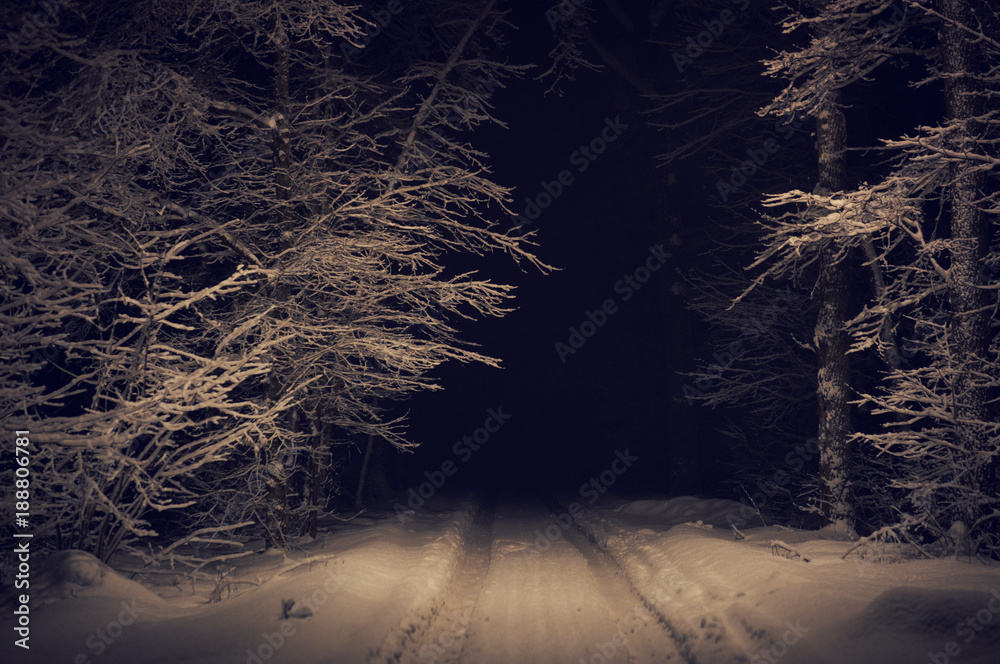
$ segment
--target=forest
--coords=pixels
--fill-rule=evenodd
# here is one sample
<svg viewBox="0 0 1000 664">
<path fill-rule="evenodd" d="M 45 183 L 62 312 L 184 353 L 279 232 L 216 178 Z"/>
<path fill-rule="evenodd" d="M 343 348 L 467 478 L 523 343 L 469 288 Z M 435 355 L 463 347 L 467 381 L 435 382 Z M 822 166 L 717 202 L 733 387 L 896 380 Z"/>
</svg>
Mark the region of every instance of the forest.
<svg viewBox="0 0 1000 664">
<path fill-rule="evenodd" d="M 1000 9 L 986 0 L 647 0 L 566 0 L 538 5 L 500 0 L 380 0 L 343 3 L 324 0 L 44 0 L 3 5 L 0 183 L 0 412 L 5 440 L 0 460 L 7 531 L 31 532 L 33 552 L 76 549 L 106 562 L 116 555 L 196 569 L 237 556 L 253 542 L 282 551 L 332 513 L 349 517 L 374 504 L 404 505 L 424 482 L 445 484 L 452 445 L 464 431 L 471 471 L 453 463 L 462 483 L 535 495 L 598 478 L 618 449 L 643 460 L 613 487 L 633 494 L 716 497 L 745 502 L 753 517 L 853 533 L 858 544 L 915 558 L 1000 559 Z M 478 404 L 468 394 L 495 380 L 509 396 Z M 541 392 L 550 396 L 530 419 L 510 403 Z"/>
</svg>

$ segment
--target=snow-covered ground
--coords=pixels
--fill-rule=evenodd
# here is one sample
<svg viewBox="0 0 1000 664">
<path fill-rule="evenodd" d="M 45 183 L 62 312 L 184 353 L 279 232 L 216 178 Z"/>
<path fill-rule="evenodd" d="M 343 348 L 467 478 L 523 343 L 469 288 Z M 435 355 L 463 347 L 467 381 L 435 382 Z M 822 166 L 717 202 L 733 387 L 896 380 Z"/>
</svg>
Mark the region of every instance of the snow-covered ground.
<svg viewBox="0 0 1000 664">
<path fill-rule="evenodd" d="M 745 539 L 738 540 L 729 523 L 741 523 L 746 514 L 740 503 L 684 497 L 664 501 L 606 502 L 578 518 L 602 549 L 616 560 L 640 594 L 670 623 L 687 657 L 698 662 L 740 661 L 741 654 L 754 662 L 820 664 L 893 664 L 1000 663 L 1000 568 L 953 560 L 920 560 L 875 564 L 854 554 L 842 559 L 854 544 L 831 531 L 805 531 L 776 526 L 740 527 Z"/>
<path fill-rule="evenodd" d="M 865 664 L 1000 664 L 1000 569 L 966 561 L 913 561 L 877 564 L 842 555 L 853 545 L 835 534 L 774 527 L 741 527 L 747 538 L 735 541 L 726 516 L 739 515 L 740 505 L 729 501 L 676 498 L 630 502 L 610 499 L 584 507 L 524 502 L 439 504 L 397 517 L 389 510 L 334 527 L 315 540 L 302 540 L 287 554 L 264 552 L 239 560 L 217 578 L 181 582 L 183 575 L 118 573 L 85 554 L 63 552 L 32 580 L 31 651 L 14 648 L 8 607 L 1 662 L 75 663 L 230 662 L 240 664 L 405 662 L 487 664 L 643 662 Z"/>
<path fill-rule="evenodd" d="M 12 646 L 12 638 L 5 638 L 0 661 L 78 664 L 197 662 L 206 664 L 280 662 L 299 663 L 364 662 L 377 656 L 384 662 L 414 626 L 427 620 L 422 612 L 436 605 L 453 573 L 470 525 L 471 507 L 453 505 L 448 509 L 374 520 L 361 518 L 349 528 L 298 545 L 294 553 L 284 555 L 271 551 L 242 560 L 223 579 L 228 597 L 216 603 L 209 600 L 219 581 L 185 586 L 143 586 L 105 567 L 86 586 L 63 581 L 66 576 L 101 563 L 83 553 L 56 574 L 40 574 L 30 593 L 48 601 L 59 595 L 66 596 L 32 611 L 30 655 Z M 149 575 L 153 582 L 165 575 Z"/>
</svg>

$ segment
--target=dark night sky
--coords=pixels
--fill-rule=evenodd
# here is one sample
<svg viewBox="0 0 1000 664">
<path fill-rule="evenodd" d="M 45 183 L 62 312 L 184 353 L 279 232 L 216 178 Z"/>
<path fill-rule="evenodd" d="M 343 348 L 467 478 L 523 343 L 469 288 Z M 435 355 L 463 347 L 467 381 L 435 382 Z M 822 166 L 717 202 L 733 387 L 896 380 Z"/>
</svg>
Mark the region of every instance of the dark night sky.
<svg viewBox="0 0 1000 664">
<path fill-rule="evenodd" d="M 526 196 L 535 197 L 566 168 L 574 179 L 530 227 L 538 230 L 538 256 L 561 270 L 545 276 L 532 269 L 522 273 L 505 259 L 491 260 L 486 272 L 498 280 L 517 285 L 516 311 L 503 319 L 467 324 L 465 337 L 481 344 L 483 351 L 503 359 L 504 370 L 478 366 L 448 366 L 439 371 L 444 391 L 415 398 L 411 405 L 413 437 L 423 445 L 406 464 L 419 472 L 436 468 L 446 459 L 456 459 L 452 445 L 481 426 L 489 408 L 502 405 L 511 418 L 456 475 L 457 483 L 544 490 L 565 481 L 570 487 L 608 466 L 616 448 L 645 448 L 643 472 L 632 473 L 631 482 L 652 483 L 662 474 L 663 450 L 651 452 L 668 439 L 669 423 L 648 432 L 663 382 L 663 328 L 662 291 L 677 279 L 675 266 L 667 264 L 626 302 L 614 284 L 643 264 L 661 232 L 652 218 L 641 189 L 655 167 L 649 129 L 637 112 L 637 93 L 611 72 L 587 73 L 566 86 L 564 97 L 544 94 L 546 85 L 532 79 L 539 69 L 495 95 L 498 114 L 511 128 L 482 131 L 483 146 L 492 157 L 498 182 L 516 187 L 514 210 L 524 210 Z M 513 14 L 514 22 L 523 28 L 511 41 L 512 60 L 544 63 L 553 38 L 541 10 Z M 619 308 L 584 346 L 562 362 L 554 347 L 557 342 L 567 343 L 571 326 L 577 327 L 609 297 Z M 582 173 L 572 156 L 582 143 L 588 143 L 616 118 L 627 127 Z M 628 407 L 647 413 L 621 412 Z"/>
</svg>

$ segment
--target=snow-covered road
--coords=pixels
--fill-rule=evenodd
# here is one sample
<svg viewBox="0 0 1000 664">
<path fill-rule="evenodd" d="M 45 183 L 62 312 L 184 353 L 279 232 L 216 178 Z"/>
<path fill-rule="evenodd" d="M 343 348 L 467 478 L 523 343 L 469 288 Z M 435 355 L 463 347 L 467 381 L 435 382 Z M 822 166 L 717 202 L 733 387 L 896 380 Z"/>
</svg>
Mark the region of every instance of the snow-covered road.
<svg viewBox="0 0 1000 664">
<path fill-rule="evenodd" d="M 470 539 L 469 557 L 461 565 L 440 609 L 426 633 L 401 658 L 401 662 L 428 662 L 478 664 L 589 662 L 683 662 L 667 629 L 633 591 L 611 559 L 600 551 L 557 510 L 551 512 L 540 504 L 501 504 L 491 519 L 481 519 Z"/>
<path fill-rule="evenodd" d="M 166 568 L 134 574 L 118 573 L 82 553 L 64 555 L 61 564 L 32 578 L 31 651 L 15 650 L 9 637 L 0 646 L 0 661 L 6 663 L 75 664 L 273 664 L 598 664 L 631 662 L 813 664 L 998 664 L 1000 648 L 1000 574 L 997 567 L 953 560 L 914 560 L 886 565 L 844 555 L 853 545 L 830 532 L 744 525 L 745 539 L 736 541 L 727 524 L 743 507 L 733 502 L 682 497 L 631 502 L 609 499 L 594 506 L 507 500 L 494 503 L 441 501 L 416 511 L 370 513 L 346 523 L 331 518 L 328 531 L 315 540 L 303 538 L 288 552 L 263 551 L 197 580 Z M 133 561 L 122 560 L 111 567 L 138 572 Z M 788 557 L 775 540 L 801 555 Z"/>
</svg>

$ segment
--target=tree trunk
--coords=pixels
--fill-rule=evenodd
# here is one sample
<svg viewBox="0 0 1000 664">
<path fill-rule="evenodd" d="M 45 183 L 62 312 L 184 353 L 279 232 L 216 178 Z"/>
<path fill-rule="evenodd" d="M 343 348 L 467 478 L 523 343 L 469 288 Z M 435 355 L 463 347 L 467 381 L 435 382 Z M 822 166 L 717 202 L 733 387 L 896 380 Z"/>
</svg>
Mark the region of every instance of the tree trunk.
<svg viewBox="0 0 1000 664">
<path fill-rule="evenodd" d="M 850 390 L 849 339 L 844 327 L 848 317 L 847 272 L 843 261 L 835 262 L 836 246 L 827 246 L 820 256 L 818 281 L 816 290 L 820 303 L 814 335 L 817 354 L 818 437 L 820 448 L 820 468 L 824 516 L 830 522 L 844 521 L 853 526 L 853 513 L 849 491 Z M 833 90 L 817 113 L 816 128 L 819 169 L 818 193 L 827 194 L 845 189 L 845 159 L 846 123 L 839 105 L 839 92 Z"/>
<path fill-rule="evenodd" d="M 290 200 L 291 182 L 289 172 L 291 156 L 288 121 L 289 101 L 289 41 L 283 25 L 280 9 L 276 9 L 274 19 L 274 73 L 275 99 L 278 112 L 272 144 L 275 185 L 275 198 L 281 204 Z M 266 533 L 266 545 L 270 548 L 284 548 L 288 522 L 286 477 L 280 464 L 283 457 L 282 442 L 276 439 L 265 453 L 268 498 Z M 291 216 L 285 206 L 280 208 L 278 221 L 283 249 L 291 246 Z M 283 388 L 280 380 L 272 373 L 269 385 L 270 398 L 277 401 Z M 278 301 L 288 299 L 287 286 L 279 284 L 272 296 Z"/>
<path fill-rule="evenodd" d="M 984 385 L 981 377 L 989 374 L 991 299 L 984 287 L 982 266 L 989 247 L 989 227 L 987 217 L 976 202 L 982 198 L 985 185 L 985 174 L 971 162 L 954 161 L 951 166 L 949 201 L 951 209 L 951 238 L 961 243 L 952 252 L 950 269 L 952 281 L 950 296 L 951 318 L 949 328 L 950 353 L 955 374 L 954 393 L 956 428 L 956 444 L 969 455 L 970 463 L 976 464 L 975 457 L 991 450 L 991 442 L 982 423 L 991 422 L 990 388 Z M 949 147 L 958 152 L 975 149 L 970 143 L 981 135 L 981 128 L 975 118 L 982 113 L 982 90 L 974 77 L 982 67 L 978 45 L 958 25 L 977 25 L 969 0 L 942 0 L 941 9 L 944 18 L 940 40 L 945 71 L 954 75 L 946 78 L 945 99 L 948 120 L 957 123 L 958 128 Z M 983 496 L 997 498 L 995 457 L 991 462 L 981 464 L 972 480 L 977 485 L 969 487 Z M 984 516 L 982 509 L 960 516 L 972 523 Z"/>
<path fill-rule="evenodd" d="M 372 433 L 367 436 L 365 452 L 360 472 L 355 497 L 355 506 L 361 506 L 364 502 L 364 494 L 372 463 L 375 442 L 376 438 Z M 373 400 L 373 411 L 377 411 L 379 406 L 379 401 L 377 397 Z"/>
<path fill-rule="evenodd" d="M 306 524 L 309 535 L 313 538 L 317 538 L 317 523 L 319 510 L 325 503 L 325 487 L 330 461 L 330 433 L 332 426 L 328 423 L 320 421 L 317 414 L 317 430 L 314 440 L 311 458 L 310 476 L 308 481 L 310 506 Z"/>
<path fill-rule="evenodd" d="M 374 443 L 374 435 L 370 433 L 367 437 L 367 442 L 359 477 L 355 498 L 355 506 L 362 506 L 364 501 L 363 496 L 366 486 L 366 481 L 370 466 Z"/>
<path fill-rule="evenodd" d="M 703 468 L 704 443 L 699 428 L 701 407 L 684 401 L 684 389 L 689 378 L 682 373 L 695 369 L 691 359 L 694 355 L 691 311 L 685 305 L 682 293 L 673 292 L 670 279 L 665 276 L 657 283 L 661 301 L 660 310 L 663 327 L 664 362 L 667 371 L 664 431 L 669 432 L 664 442 L 668 445 L 669 472 L 667 488 L 671 495 L 703 495 L 705 491 L 702 479 L 705 475 Z M 660 238 L 665 240 L 676 234 L 682 238 L 686 232 L 677 219 L 697 219 L 702 210 L 697 210 L 667 180 L 647 194 L 647 198 L 655 198 L 654 209 L 647 211 L 650 216 L 657 215 Z M 670 265 L 681 274 L 691 273 L 694 268 L 683 244 L 679 243 L 670 247 Z"/>
</svg>

